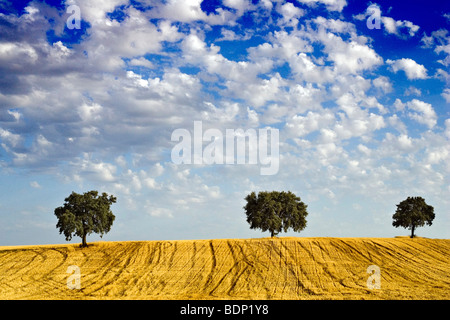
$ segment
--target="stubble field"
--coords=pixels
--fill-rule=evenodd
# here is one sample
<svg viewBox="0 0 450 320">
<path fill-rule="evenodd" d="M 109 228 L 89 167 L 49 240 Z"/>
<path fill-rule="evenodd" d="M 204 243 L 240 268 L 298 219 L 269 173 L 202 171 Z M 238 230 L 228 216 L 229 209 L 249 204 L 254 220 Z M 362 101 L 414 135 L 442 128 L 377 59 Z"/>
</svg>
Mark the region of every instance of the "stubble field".
<svg viewBox="0 0 450 320">
<path fill-rule="evenodd" d="M 0 247 L 0 299 L 450 299 L 450 240 L 415 238 L 406 238 L 285 238 L 152 241 L 96 242 L 83 249 L 74 244 L 13 247 Z M 369 289 L 367 285 L 368 274 L 367 269 L 371 264 L 380 267 L 380 289 Z M 78 266 L 80 271 L 80 289 L 69 289 L 67 282 L 71 274 L 66 272 L 70 265 Z"/>
</svg>

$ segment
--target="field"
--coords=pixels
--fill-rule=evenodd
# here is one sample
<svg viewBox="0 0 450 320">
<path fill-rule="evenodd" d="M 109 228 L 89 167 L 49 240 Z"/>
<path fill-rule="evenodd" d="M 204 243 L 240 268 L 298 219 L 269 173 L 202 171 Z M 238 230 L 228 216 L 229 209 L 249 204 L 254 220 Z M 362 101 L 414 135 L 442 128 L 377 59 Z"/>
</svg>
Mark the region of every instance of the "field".
<svg viewBox="0 0 450 320">
<path fill-rule="evenodd" d="M 450 299 L 450 240 L 401 238 L 284 238 L 159 241 L 96 242 L 83 249 L 74 244 L 10 247 L 0 247 L 0 299 Z M 367 281 L 370 276 L 366 269 L 372 264 L 380 268 L 380 289 L 368 289 Z M 67 283 L 71 274 L 66 271 L 71 264 L 80 267 L 80 289 L 69 290 Z"/>
</svg>

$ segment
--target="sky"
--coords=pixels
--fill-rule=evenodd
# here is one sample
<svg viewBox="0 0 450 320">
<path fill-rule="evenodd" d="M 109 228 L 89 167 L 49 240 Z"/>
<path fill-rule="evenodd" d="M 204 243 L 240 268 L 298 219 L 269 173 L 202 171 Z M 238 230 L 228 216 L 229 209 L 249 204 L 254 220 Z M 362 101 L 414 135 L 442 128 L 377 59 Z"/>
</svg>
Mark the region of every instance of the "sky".
<svg viewBox="0 0 450 320">
<path fill-rule="evenodd" d="M 25 1 L 1 0 L 0 5 L 0 245 L 16 245 L 65 243 L 65 237 L 58 232 L 54 211 L 72 191 L 79 193 L 96 190 L 117 196 L 117 201 L 111 208 L 116 217 L 111 231 L 102 237 L 92 234 L 87 241 L 159 240 L 268 237 L 269 233 L 249 229 L 244 210 L 245 196 L 253 191 L 293 191 L 308 207 L 307 227 L 298 234 L 290 231 L 279 236 L 330 237 L 391 237 L 408 235 L 411 231 L 392 227 L 392 217 L 398 204 L 409 196 L 421 196 L 434 208 L 436 217 L 432 225 L 416 229 L 417 236 L 449 239 L 450 221 L 450 9 L 446 1 L 371 1 L 337 0 L 254 1 L 248 0 L 170 0 L 164 1 L 142 0 L 41 0 Z M 278 130 L 279 168 L 275 174 L 261 175 L 262 162 L 240 164 L 236 159 L 226 163 L 178 163 L 171 158 L 178 140 L 173 141 L 171 133 L 180 128 L 194 136 L 194 121 L 225 135 L 228 129 Z"/>
</svg>

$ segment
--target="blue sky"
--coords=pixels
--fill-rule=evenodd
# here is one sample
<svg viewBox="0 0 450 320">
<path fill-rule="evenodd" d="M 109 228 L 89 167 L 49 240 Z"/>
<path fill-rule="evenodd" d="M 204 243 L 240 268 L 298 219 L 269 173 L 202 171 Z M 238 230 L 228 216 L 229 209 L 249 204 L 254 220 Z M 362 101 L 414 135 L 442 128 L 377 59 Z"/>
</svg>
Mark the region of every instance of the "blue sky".
<svg viewBox="0 0 450 320">
<path fill-rule="evenodd" d="M 444 1 L 400 1 L 302 0 L 284 2 L 264 0 L 178 1 L 83 0 L 35 1 L 0 1 L 0 245 L 63 243 L 65 238 L 57 232 L 54 211 L 72 191 L 81 193 L 93 189 L 115 195 L 118 202 L 111 207 L 117 219 L 104 240 L 139 240 L 261 237 L 269 234 L 249 229 L 243 209 L 245 196 L 252 191 L 291 190 L 308 205 L 308 226 L 300 233 L 287 232 L 287 236 L 390 237 L 409 234 L 409 230 L 392 228 L 392 216 L 398 203 L 410 196 L 421 196 L 435 208 L 436 218 L 432 226 L 417 229 L 418 236 L 448 239 L 450 227 L 450 77 L 450 10 Z M 219 129 L 279 128 L 280 166 L 277 175 L 261 176 L 258 165 L 175 165 L 171 159 L 171 133 L 178 127 L 193 131 L 194 121 L 202 121 L 203 127 Z M 65 12 L 70 5 L 77 5 L 81 18 L 79 30 L 67 28 L 72 12 Z M 367 27 L 367 19 L 380 19 L 380 29 Z M 99 236 L 92 235 L 88 240 L 99 240 Z"/>
</svg>

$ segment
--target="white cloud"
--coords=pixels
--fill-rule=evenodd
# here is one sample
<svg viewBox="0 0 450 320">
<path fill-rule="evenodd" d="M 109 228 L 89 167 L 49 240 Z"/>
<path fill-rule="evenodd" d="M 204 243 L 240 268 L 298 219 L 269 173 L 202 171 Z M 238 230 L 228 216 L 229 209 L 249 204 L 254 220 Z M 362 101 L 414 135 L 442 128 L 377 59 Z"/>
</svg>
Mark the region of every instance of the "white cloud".
<svg viewBox="0 0 450 320">
<path fill-rule="evenodd" d="M 387 76 L 380 76 L 376 78 L 372 81 L 372 82 L 374 86 L 380 89 L 385 93 L 389 93 L 392 92 L 392 84 Z"/>
<path fill-rule="evenodd" d="M 237 34 L 232 30 L 224 28 L 222 28 L 221 31 L 222 37 L 217 39 L 216 38 L 216 42 L 225 41 L 237 41 L 235 40 L 244 41 L 250 39 L 252 35 L 250 32 L 246 33 L 243 35 L 239 35 Z"/>
<path fill-rule="evenodd" d="M 390 65 L 393 71 L 396 73 L 400 70 L 405 72 L 408 79 L 412 80 L 417 79 L 427 79 L 427 70 L 424 66 L 419 64 L 413 60 L 408 58 L 401 58 L 403 59 L 393 60 L 387 59 L 386 63 Z"/>
<path fill-rule="evenodd" d="M 396 111 L 402 111 L 404 109 L 405 105 L 398 97 L 395 101 L 393 106 L 395 107 Z"/>
<path fill-rule="evenodd" d="M 243 98 L 250 103 L 250 105 L 256 108 L 260 107 L 264 105 L 268 102 L 277 100 L 281 93 L 281 87 L 284 81 L 278 76 L 274 76 L 269 79 L 260 79 L 256 80 L 252 83 L 248 83 L 246 87 L 243 87 L 241 82 L 235 81 L 228 81 L 226 85 L 229 91 L 233 93 L 237 97 Z"/>
<path fill-rule="evenodd" d="M 404 122 L 402 122 L 400 118 L 395 114 L 394 114 L 387 119 L 387 121 L 391 127 L 398 131 L 399 133 L 406 134 L 407 132 L 407 128 Z"/>
<path fill-rule="evenodd" d="M 387 33 L 396 35 L 398 38 L 406 39 L 415 35 L 420 28 L 419 26 L 415 25 L 410 21 L 406 20 L 396 20 L 390 17 L 386 16 L 381 13 L 381 9 L 379 5 L 374 3 L 367 7 L 366 12 L 353 16 L 354 19 L 362 21 L 367 19 L 373 15 L 380 17 L 385 29 Z"/>
<path fill-rule="evenodd" d="M 306 4 L 312 6 L 310 5 L 315 5 L 319 3 L 324 4 L 329 11 L 342 11 L 343 8 L 347 5 L 347 1 L 345 0 L 297 0 L 298 2 Z"/>
<path fill-rule="evenodd" d="M 361 137 L 371 133 L 372 132 L 380 129 L 386 126 L 383 116 L 371 113 L 366 109 L 361 108 L 358 103 L 356 98 L 350 94 L 345 94 L 338 99 L 337 102 L 340 107 L 345 113 L 345 115 L 340 113 L 341 121 L 337 122 L 334 129 L 339 139 L 348 139 L 356 136 Z"/>
<path fill-rule="evenodd" d="M 444 58 L 436 61 L 447 67 L 450 65 L 450 37 L 449 33 L 447 29 L 440 29 L 432 32 L 429 37 L 425 32 L 421 40 L 424 48 L 432 48 L 434 45 L 434 50 L 436 54 L 440 55 L 444 54 Z"/>
<path fill-rule="evenodd" d="M 446 119 L 445 122 L 445 136 L 448 137 L 446 138 L 450 140 L 450 119 Z"/>
<path fill-rule="evenodd" d="M 78 112 L 81 118 L 84 122 L 88 122 L 99 121 L 101 120 L 101 116 L 103 112 L 103 107 L 98 104 L 94 103 L 90 105 L 85 104 L 81 105 L 78 109 Z"/>
<path fill-rule="evenodd" d="M 252 8 L 251 1 L 247 0 L 223 0 L 223 5 L 236 10 L 238 16 L 242 16 L 245 12 Z"/>
<path fill-rule="evenodd" d="M 383 63 L 383 59 L 371 48 L 367 45 L 368 39 L 362 36 L 357 36 L 355 26 L 350 23 L 340 20 L 318 17 L 313 19 L 314 24 L 308 24 L 307 28 L 302 28 L 289 33 L 285 31 L 277 31 L 270 37 L 270 41 L 249 50 L 251 58 L 256 59 L 263 57 L 273 59 L 281 66 L 284 61 L 288 63 L 292 73 L 298 81 L 304 81 L 316 83 L 325 83 L 330 82 L 342 75 L 349 74 L 357 74 L 367 70 L 372 70 Z M 313 45 L 324 45 L 323 55 L 319 57 L 313 53 Z"/>
<path fill-rule="evenodd" d="M 91 24 L 79 42 L 69 45 L 63 40 L 48 44 L 46 31 L 50 28 L 36 4 L 21 17 L 9 15 L 1 30 L 0 61 L 0 166 L 9 170 L 19 167 L 30 168 L 34 171 L 57 172 L 67 185 L 111 190 L 120 200 L 125 218 L 143 212 L 144 219 L 161 220 L 153 217 L 184 217 L 180 224 L 201 219 L 219 220 L 220 227 L 211 230 L 229 229 L 229 221 L 236 221 L 246 191 L 273 188 L 294 190 L 320 208 L 323 201 L 341 201 L 343 195 L 391 196 L 412 185 L 426 186 L 435 195 L 443 194 L 438 182 L 447 179 L 449 154 L 443 151 L 450 136 L 450 121 L 446 119 L 444 131 L 440 126 L 442 113 L 439 98 L 431 104 L 418 100 L 404 102 L 391 93 L 425 95 L 427 87 L 420 82 L 399 88 L 376 68 L 383 63 L 382 53 L 358 26 L 346 21 L 336 12 L 329 13 L 334 19 L 309 16 L 316 11 L 303 4 L 322 6 L 329 10 L 341 11 L 346 1 L 307 1 L 292 3 L 261 1 L 255 5 L 248 1 L 227 1 L 224 7 L 209 15 L 202 11 L 202 1 L 149 1 L 140 2 L 148 9 L 141 11 L 128 4 L 120 7 L 125 16 L 111 20 L 108 16 L 122 1 L 80 2 L 83 17 Z M 193 120 L 201 120 L 210 128 L 256 128 L 270 124 L 280 128 L 280 172 L 270 179 L 258 176 L 259 168 L 248 166 L 175 166 L 167 158 L 171 147 L 170 134 L 176 128 L 192 129 Z M 388 60 L 393 72 L 404 71 L 409 79 L 427 79 L 427 69 L 410 59 Z M 432 33 L 428 53 L 445 63 L 448 52 L 445 31 Z M 245 14 L 255 23 L 255 28 L 246 30 L 237 18 Z M 404 22 L 396 27 L 399 34 L 413 30 Z M 434 77 L 445 81 L 446 71 L 439 68 Z M 450 90 L 441 88 L 443 99 L 450 100 Z M 232 41 L 249 40 L 252 36 L 258 41 L 240 42 L 238 47 Z M 353 198 L 348 206 L 358 207 Z M 56 25 L 64 19 L 56 15 Z"/>
<path fill-rule="evenodd" d="M 421 37 L 421 41 L 423 44 L 422 48 L 429 48 L 433 45 L 434 41 L 434 38 L 431 36 L 427 36 L 426 32 L 424 32 L 424 34 L 422 38 Z"/>
<path fill-rule="evenodd" d="M 382 142 L 379 153 L 385 157 L 394 156 L 399 158 L 400 153 L 409 153 L 416 149 L 417 150 L 420 148 L 416 141 L 410 137 L 406 134 L 401 134 L 397 136 L 387 132 L 385 138 Z"/>
<path fill-rule="evenodd" d="M 2 145 L 5 149 L 5 147 L 9 149 L 8 146 L 11 147 L 15 147 L 19 145 L 23 140 L 22 136 L 19 134 L 15 134 L 7 130 L 3 129 L 0 126 L 0 137 L 2 140 L 3 141 Z"/>
<path fill-rule="evenodd" d="M 34 188 L 39 189 L 43 187 L 36 181 L 31 181 L 30 184 L 31 187 Z"/>
<path fill-rule="evenodd" d="M 305 136 L 310 133 L 327 127 L 335 121 L 334 115 L 331 111 L 315 112 L 309 111 L 306 116 L 295 115 L 290 119 L 286 120 L 286 128 L 290 136 L 299 137 Z"/>
<path fill-rule="evenodd" d="M 395 110 L 401 112 L 405 112 L 409 118 L 427 126 L 427 127 L 431 129 L 436 125 L 437 121 L 437 115 L 433 108 L 431 104 L 425 102 L 417 99 L 413 99 L 405 103 L 404 103 L 399 99 L 397 98 L 394 103 Z"/>
<path fill-rule="evenodd" d="M 445 88 L 441 95 L 443 96 L 447 103 L 450 103 L 450 88 Z"/>
<path fill-rule="evenodd" d="M 277 12 L 282 16 L 282 17 L 279 23 L 282 25 L 290 25 L 295 27 L 298 23 L 300 18 L 304 15 L 305 15 L 305 11 L 304 10 L 294 6 L 292 3 L 286 3 L 276 7 Z"/>
<path fill-rule="evenodd" d="M 382 16 L 381 15 L 381 10 L 378 4 L 374 3 L 370 5 L 369 5 L 366 10 L 362 13 L 355 15 L 353 15 L 353 18 L 360 21 L 365 20 L 370 16 L 373 15 L 379 16 L 378 15 Z"/>
<path fill-rule="evenodd" d="M 317 16 L 319 17 L 313 19 L 314 22 L 317 26 L 319 31 L 325 29 L 334 33 L 347 33 L 351 35 L 352 35 L 352 40 L 357 40 L 357 37 L 360 41 L 361 40 L 365 38 L 361 36 L 359 37 L 356 36 L 356 29 L 354 25 L 354 24 L 342 20 L 336 19 L 327 19 L 321 16 Z M 331 36 L 328 33 L 327 36 Z"/>
<path fill-rule="evenodd" d="M 370 156 L 372 152 L 371 149 L 370 149 L 366 146 L 362 144 L 359 144 L 357 147 L 360 152 L 367 156 Z"/>
<path fill-rule="evenodd" d="M 386 29 L 388 33 L 397 35 L 398 37 L 403 38 L 413 37 L 420 27 L 407 20 L 399 21 L 401 20 L 394 20 L 393 18 L 385 16 L 382 16 L 381 19 L 385 28 Z"/>
<path fill-rule="evenodd" d="M 371 48 L 354 40 L 347 42 L 333 34 L 329 33 L 325 36 L 321 36 L 321 40 L 325 46 L 325 50 L 328 54 L 330 60 L 334 62 L 338 73 L 356 73 L 365 70 L 369 70 L 383 63 L 383 59 Z"/>
<path fill-rule="evenodd" d="M 302 52 L 296 56 L 290 59 L 290 64 L 293 72 L 297 79 L 304 81 L 319 83 L 325 83 L 330 82 L 333 78 L 334 74 L 331 68 L 318 65 L 312 61 L 311 57 Z"/>
<path fill-rule="evenodd" d="M 16 61 L 20 61 L 26 64 L 34 64 L 38 59 L 38 54 L 34 48 L 30 45 L 26 43 L 20 43 L 4 42 L 0 44 L 0 64 L 12 64 L 10 67 L 14 68 Z"/>
<path fill-rule="evenodd" d="M 428 128 L 432 128 L 436 125 L 437 121 L 437 116 L 431 104 L 415 99 L 414 99 L 406 103 L 406 106 L 411 110 L 416 112 L 409 112 L 408 114 L 410 118 L 415 120 L 420 123 L 425 124 Z"/>
<path fill-rule="evenodd" d="M 264 73 L 270 70 L 273 65 L 272 61 L 263 59 L 255 63 L 244 61 L 240 61 L 238 62 L 229 60 L 219 53 L 220 48 L 214 44 L 207 46 L 201 35 L 192 33 L 182 41 L 181 46 L 183 53 L 184 63 L 189 63 L 204 68 L 208 73 L 218 75 L 226 79 L 241 82 L 253 82 L 259 73 Z"/>
<path fill-rule="evenodd" d="M 241 14 L 244 12 L 245 7 L 245 1 L 229 1 L 229 5 L 236 9 L 241 9 L 237 11 L 237 15 L 228 10 L 225 10 L 221 8 L 217 9 L 215 14 L 206 14 L 201 8 L 201 4 L 202 0 L 170 0 L 164 3 L 160 2 L 151 3 L 153 7 L 149 14 L 153 18 L 161 18 L 173 21 L 178 21 L 187 23 L 197 21 L 204 21 L 210 24 L 215 25 L 220 24 L 224 25 L 229 24 L 234 24 L 234 20 Z"/>
<path fill-rule="evenodd" d="M 150 22 L 143 12 L 130 8 L 126 12 L 130 15 L 120 23 L 114 20 L 104 24 L 94 25 L 91 29 L 91 35 L 84 44 L 89 53 L 89 57 L 100 64 L 102 59 L 114 59 L 118 60 L 122 57 L 131 57 L 142 56 L 149 53 L 159 53 L 162 47 L 161 41 L 177 41 L 181 36 L 179 33 L 167 31 L 167 29 L 171 30 L 169 25 L 165 28 L 159 28 Z M 148 41 L 149 37 L 153 41 Z M 122 61 L 119 66 L 123 66 Z"/>
<path fill-rule="evenodd" d="M 82 17 L 82 19 L 87 21 L 92 24 L 104 24 L 107 18 L 106 14 L 114 11 L 117 6 L 128 4 L 128 0 L 99 0 L 95 1 L 85 0 L 68 0 L 65 5 L 69 6 L 73 4 L 79 6 Z"/>
<path fill-rule="evenodd" d="M 427 163 L 434 165 L 435 165 L 441 162 L 448 163 L 448 162 L 450 158 L 450 153 L 449 148 L 437 148 L 434 150 L 429 150 L 427 154 Z"/>
<path fill-rule="evenodd" d="M 295 32 L 289 33 L 285 31 L 275 31 L 270 37 L 269 41 L 255 47 L 249 48 L 249 55 L 253 60 L 266 59 L 276 59 L 287 60 L 305 52 L 312 52 L 313 48 L 310 43 L 305 34 Z"/>
<path fill-rule="evenodd" d="M 143 57 L 139 57 L 141 58 L 135 59 L 130 60 L 129 65 L 132 66 L 140 66 L 148 68 L 153 69 L 154 67 L 153 63 L 152 63 L 148 60 Z"/>
<path fill-rule="evenodd" d="M 92 159 L 89 154 L 85 153 L 82 158 L 79 158 L 71 162 L 71 165 L 75 171 L 71 174 L 77 176 L 83 176 L 94 181 L 103 182 L 112 182 L 116 180 L 117 167 L 110 163 Z"/>
<path fill-rule="evenodd" d="M 161 208 L 152 206 L 152 205 L 149 204 L 144 207 L 147 213 L 154 217 L 162 217 L 173 218 L 172 210 L 165 208 Z"/>
<path fill-rule="evenodd" d="M 411 86 L 407 88 L 404 93 L 405 96 L 415 95 L 416 96 L 421 96 L 422 94 L 421 90 L 415 87 Z"/>
</svg>

